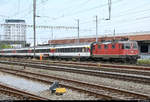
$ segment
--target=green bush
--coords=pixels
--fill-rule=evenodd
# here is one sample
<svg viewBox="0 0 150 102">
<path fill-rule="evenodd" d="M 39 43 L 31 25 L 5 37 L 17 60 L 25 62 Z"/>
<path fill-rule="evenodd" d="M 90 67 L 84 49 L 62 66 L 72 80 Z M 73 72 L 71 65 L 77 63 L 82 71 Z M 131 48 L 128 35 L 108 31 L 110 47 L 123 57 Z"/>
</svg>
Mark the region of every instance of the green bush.
<svg viewBox="0 0 150 102">
<path fill-rule="evenodd" d="M 9 45 L 5 44 L 1 44 L 0 47 L 0 49 L 11 48 L 13 48 Z"/>
<path fill-rule="evenodd" d="M 140 59 L 136 62 L 140 65 L 150 65 L 150 59 Z"/>
</svg>

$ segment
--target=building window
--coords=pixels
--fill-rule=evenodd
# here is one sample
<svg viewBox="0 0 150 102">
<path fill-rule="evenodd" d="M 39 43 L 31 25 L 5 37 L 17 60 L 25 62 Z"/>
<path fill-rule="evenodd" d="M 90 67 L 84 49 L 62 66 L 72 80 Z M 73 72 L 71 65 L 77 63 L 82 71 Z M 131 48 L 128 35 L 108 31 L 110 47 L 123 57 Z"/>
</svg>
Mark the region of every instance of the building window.
<svg viewBox="0 0 150 102">
<path fill-rule="evenodd" d="M 141 47 L 141 53 L 148 53 L 148 44 L 142 44 Z"/>
</svg>

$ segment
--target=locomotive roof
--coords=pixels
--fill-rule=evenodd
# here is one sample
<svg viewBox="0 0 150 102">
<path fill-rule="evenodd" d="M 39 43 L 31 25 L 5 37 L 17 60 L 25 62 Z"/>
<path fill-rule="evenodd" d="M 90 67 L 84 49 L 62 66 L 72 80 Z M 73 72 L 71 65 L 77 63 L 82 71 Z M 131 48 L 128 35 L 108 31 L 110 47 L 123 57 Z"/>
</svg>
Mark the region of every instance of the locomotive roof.
<svg viewBox="0 0 150 102">
<path fill-rule="evenodd" d="M 98 42 L 98 44 L 105 44 L 118 43 L 131 43 L 132 41 L 132 43 L 137 41 L 133 41 L 129 40 L 127 41 L 110 41 Z"/>
</svg>

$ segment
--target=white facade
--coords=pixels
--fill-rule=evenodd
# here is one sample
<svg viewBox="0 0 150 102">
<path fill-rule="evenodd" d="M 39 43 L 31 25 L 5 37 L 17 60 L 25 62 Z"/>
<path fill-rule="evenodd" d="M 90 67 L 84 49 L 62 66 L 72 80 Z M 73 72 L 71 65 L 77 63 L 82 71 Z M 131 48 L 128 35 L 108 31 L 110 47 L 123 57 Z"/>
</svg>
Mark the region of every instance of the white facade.
<svg viewBox="0 0 150 102">
<path fill-rule="evenodd" d="M 26 30 L 25 21 L 23 20 L 7 19 L 9 20 L 5 20 L 4 29 L 4 34 L 5 32 L 4 39 L 6 41 L 25 41 L 26 39 Z"/>
</svg>

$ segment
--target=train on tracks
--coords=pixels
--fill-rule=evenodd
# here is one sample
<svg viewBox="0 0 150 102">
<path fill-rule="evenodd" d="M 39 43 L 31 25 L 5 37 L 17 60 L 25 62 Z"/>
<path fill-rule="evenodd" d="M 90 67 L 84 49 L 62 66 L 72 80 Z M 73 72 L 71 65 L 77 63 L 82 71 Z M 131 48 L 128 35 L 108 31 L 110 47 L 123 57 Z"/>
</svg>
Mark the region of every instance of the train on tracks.
<svg viewBox="0 0 150 102">
<path fill-rule="evenodd" d="M 73 59 L 96 60 L 117 60 L 131 62 L 135 63 L 139 57 L 138 46 L 136 41 L 131 41 L 127 40 L 129 41 L 113 41 L 95 42 L 89 43 L 71 44 L 59 45 L 43 46 L 39 46 L 35 47 L 35 55 L 36 57 L 40 57 L 41 55 L 44 57 L 59 59 Z M 0 52 L 0 56 L 13 57 L 33 57 L 34 55 L 34 48 L 32 47 L 26 47 L 28 48 L 10 49 L 1 49 Z"/>
</svg>

